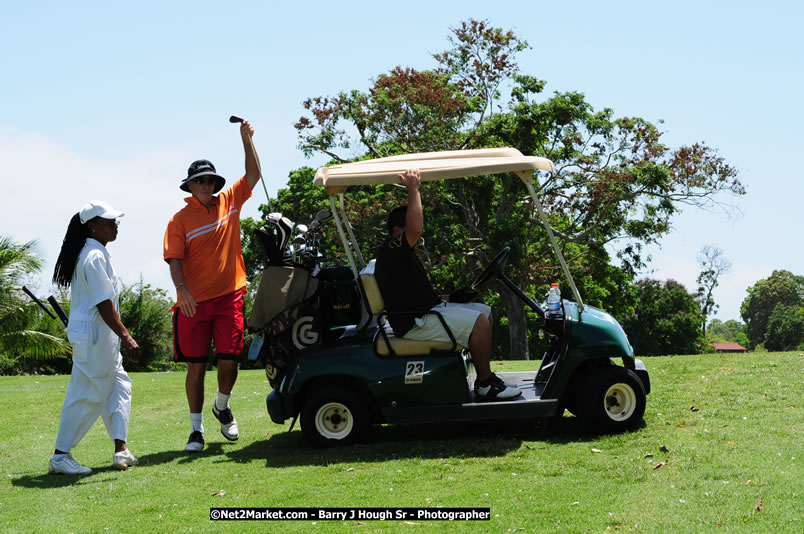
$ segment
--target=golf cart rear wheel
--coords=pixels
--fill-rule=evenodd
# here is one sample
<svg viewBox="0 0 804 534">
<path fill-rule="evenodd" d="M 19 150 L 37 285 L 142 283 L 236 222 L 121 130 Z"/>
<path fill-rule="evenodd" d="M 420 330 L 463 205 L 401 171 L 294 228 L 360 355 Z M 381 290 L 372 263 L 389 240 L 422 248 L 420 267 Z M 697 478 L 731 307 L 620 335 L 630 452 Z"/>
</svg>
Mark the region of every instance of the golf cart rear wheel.
<svg viewBox="0 0 804 534">
<path fill-rule="evenodd" d="M 359 396 L 350 391 L 340 387 L 327 387 L 318 392 L 314 393 L 304 402 L 301 412 L 301 424 L 303 433 L 310 444 L 315 447 L 331 447 L 352 444 L 361 438 L 368 426 L 368 411 Z"/>
<path fill-rule="evenodd" d="M 620 367 L 610 367 L 588 378 L 578 392 L 575 408 L 581 418 L 588 424 L 598 430 L 606 432 L 619 432 L 634 428 L 641 422 L 646 406 L 646 394 L 642 383 L 633 371 Z"/>
</svg>

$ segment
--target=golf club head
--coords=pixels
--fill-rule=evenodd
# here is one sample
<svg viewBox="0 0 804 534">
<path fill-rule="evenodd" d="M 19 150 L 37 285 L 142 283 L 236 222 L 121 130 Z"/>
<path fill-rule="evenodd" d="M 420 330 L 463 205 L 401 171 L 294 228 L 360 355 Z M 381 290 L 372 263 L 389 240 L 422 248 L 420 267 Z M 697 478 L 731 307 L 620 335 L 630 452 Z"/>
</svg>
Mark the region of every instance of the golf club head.
<svg viewBox="0 0 804 534">
<path fill-rule="evenodd" d="M 232 123 L 242 123 L 243 121 L 243 119 L 237 116 L 233 115 L 231 115 L 229 119 L 229 122 Z"/>
<path fill-rule="evenodd" d="M 300 224 L 298 225 L 296 225 L 295 230 L 303 234 L 307 233 L 309 230 L 307 226 L 308 225 Z"/>
<path fill-rule="evenodd" d="M 333 216 L 331 211 L 328 209 L 323 209 L 318 211 L 316 215 L 314 220 L 320 222 L 318 223 L 325 221 L 329 219 Z"/>
<path fill-rule="evenodd" d="M 280 250 L 285 250 L 289 242 L 294 224 L 292 221 L 278 212 L 270 212 L 266 218 L 266 223 L 275 228 L 278 235 L 278 242 Z"/>
</svg>

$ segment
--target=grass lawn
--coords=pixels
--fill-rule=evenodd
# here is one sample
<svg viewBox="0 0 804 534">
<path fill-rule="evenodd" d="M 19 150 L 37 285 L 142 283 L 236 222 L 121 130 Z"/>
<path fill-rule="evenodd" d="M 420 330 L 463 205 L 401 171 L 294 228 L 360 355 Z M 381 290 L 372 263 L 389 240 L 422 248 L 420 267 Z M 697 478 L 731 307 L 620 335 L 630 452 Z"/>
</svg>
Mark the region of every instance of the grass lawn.
<svg viewBox="0 0 804 534">
<path fill-rule="evenodd" d="M 791 352 L 645 358 L 653 382 L 643 428 L 623 435 L 599 436 L 586 432 L 570 414 L 543 431 L 515 424 L 474 427 L 459 425 L 373 428 L 366 443 L 342 449 L 320 451 L 309 449 L 297 425 L 292 432 L 271 422 L 264 405 L 269 388 L 262 371 L 242 371 L 231 402 L 242 432 L 237 443 L 225 442 L 209 409 L 215 390 L 214 373 L 207 375 L 205 417 L 207 449 L 191 457 L 182 451 L 190 429 L 181 373 L 132 373 L 134 392 L 129 445 L 141 464 L 123 473 L 111 469 L 113 446 L 100 419 L 73 452 L 77 460 L 95 471 L 84 478 L 47 475 L 47 464 L 53 448 L 68 376 L 0 377 L 0 461 L 5 479 L 0 498 L 0 530 L 7 532 L 338 532 L 345 531 L 392 532 L 451 530 L 475 532 L 804 532 L 804 404 L 804 354 Z M 491 507 L 491 520 L 467 523 L 428 521 L 317 521 L 257 522 L 209 521 L 210 506 L 242 507 Z M 534 362 L 497 363 L 495 370 L 535 370 Z"/>
</svg>

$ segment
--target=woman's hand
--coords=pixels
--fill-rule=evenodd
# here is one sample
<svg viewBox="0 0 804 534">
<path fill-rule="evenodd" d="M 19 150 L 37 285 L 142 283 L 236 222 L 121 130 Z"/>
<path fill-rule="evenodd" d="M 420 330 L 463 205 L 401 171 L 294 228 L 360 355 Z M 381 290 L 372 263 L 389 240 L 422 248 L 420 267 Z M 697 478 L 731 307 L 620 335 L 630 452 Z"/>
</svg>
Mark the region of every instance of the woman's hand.
<svg viewBox="0 0 804 534">
<path fill-rule="evenodd" d="M 107 326 L 119 337 L 126 356 L 133 361 L 139 361 L 140 357 L 140 350 L 139 346 L 129 333 L 123 324 L 111 300 L 105 300 L 97 304 L 97 308 L 100 316 Z"/>
<path fill-rule="evenodd" d="M 121 338 L 121 343 L 125 356 L 129 359 L 136 362 L 140 362 L 140 347 L 130 334 L 126 333 L 126 335 Z"/>
</svg>

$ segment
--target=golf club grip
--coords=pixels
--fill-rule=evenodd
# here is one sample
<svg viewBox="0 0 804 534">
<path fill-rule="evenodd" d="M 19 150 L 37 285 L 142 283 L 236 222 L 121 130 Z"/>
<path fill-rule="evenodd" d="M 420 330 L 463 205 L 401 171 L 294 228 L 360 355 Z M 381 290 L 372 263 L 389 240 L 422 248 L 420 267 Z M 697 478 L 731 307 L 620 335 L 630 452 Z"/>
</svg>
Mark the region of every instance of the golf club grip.
<svg viewBox="0 0 804 534">
<path fill-rule="evenodd" d="M 37 297 L 25 286 L 22 286 L 22 290 L 35 302 L 53 319 L 55 320 L 57 319 Z"/>
<path fill-rule="evenodd" d="M 61 307 L 57 301 L 54 296 L 50 295 L 47 299 L 49 303 L 59 317 L 63 323 L 65 327 L 68 325 L 68 318 L 66 314 Z"/>
</svg>

